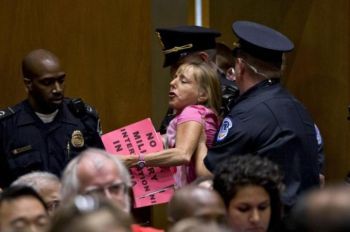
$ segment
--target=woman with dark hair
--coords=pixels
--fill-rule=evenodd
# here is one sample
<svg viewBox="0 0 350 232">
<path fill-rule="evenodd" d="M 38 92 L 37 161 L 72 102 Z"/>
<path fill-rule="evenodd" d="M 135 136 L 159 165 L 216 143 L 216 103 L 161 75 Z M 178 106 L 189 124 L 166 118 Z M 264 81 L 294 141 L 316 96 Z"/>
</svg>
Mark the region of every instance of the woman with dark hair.
<svg viewBox="0 0 350 232">
<path fill-rule="evenodd" d="M 220 194 L 224 201 L 227 211 L 229 222 L 234 232 L 244 231 L 257 232 L 274 231 L 279 224 L 281 217 L 281 212 L 280 191 L 282 184 L 282 178 L 277 165 L 265 158 L 249 155 L 234 156 L 221 163 L 214 173 L 214 178 L 213 187 Z"/>
</svg>

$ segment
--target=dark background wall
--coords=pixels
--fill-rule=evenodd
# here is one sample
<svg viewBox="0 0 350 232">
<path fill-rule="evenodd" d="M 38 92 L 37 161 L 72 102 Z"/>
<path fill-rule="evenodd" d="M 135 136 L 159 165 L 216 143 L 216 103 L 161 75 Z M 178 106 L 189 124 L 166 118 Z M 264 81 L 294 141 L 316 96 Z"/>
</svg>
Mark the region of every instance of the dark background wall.
<svg viewBox="0 0 350 232">
<path fill-rule="evenodd" d="M 25 0 L 0 0 L 0 73 L 2 82 L 0 88 L 1 95 L 0 102 L 0 107 L 12 105 L 24 98 L 25 94 L 20 71 L 20 63 L 23 56 L 34 48 L 45 48 L 51 50 L 61 59 L 67 73 L 67 84 L 66 95 L 80 97 L 97 108 L 100 115 L 104 132 L 144 118 L 150 116 L 152 104 L 151 63 L 150 31 L 151 27 L 151 7 L 149 1 L 138 0 L 128 1 L 105 0 L 101 1 L 69 0 L 52 1 L 42 0 L 29 1 Z"/>
</svg>

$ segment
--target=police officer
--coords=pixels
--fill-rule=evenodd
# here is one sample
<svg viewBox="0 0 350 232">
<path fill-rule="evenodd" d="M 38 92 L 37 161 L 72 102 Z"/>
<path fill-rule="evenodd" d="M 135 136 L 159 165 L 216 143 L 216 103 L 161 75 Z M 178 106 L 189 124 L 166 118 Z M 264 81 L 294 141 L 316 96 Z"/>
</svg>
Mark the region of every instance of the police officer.
<svg viewBox="0 0 350 232">
<path fill-rule="evenodd" d="M 27 94 L 27 99 L 16 105 L 0 111 L 0 187 L 7 187 L 13 180 L 22 175 L 35 170 L 46 171 L 53 173 L 59 176 L 67 163 L 81 151 L 90 146 L 95 147 L 104 148 L 100 138 L 99 119 L 95 110 L 83 102 L 79 99 L 73 99 L 64 98 L 64 89 L 66 74 L 62 69 L 58 58 L 52 53 L 43 49 L 39 49 L 30 52 L 22 61 L 23 78 Z"/>
<path fill-rule="evenodd" d="M 214 146 L 207 154 L 204 160 L 205 166 L 212 172 L 220 162 L 233 155 L 251 153 L 269 158 L 278 164 L 283 172 L 286 189 L 282 196 L 282 201 L 287 207 L 295 204 L 298 194 L 319 184 L 318 143 L 314 122 L 302 104 L 283 88 L 280 83 L 282 60 L 283 53 L 293 50 L 294 45 L 286 36 L 264 25 L 246 21 L 238 21 L 232 24 L 233 31 L 239 39 L 235 50 L 236 56 L 235 70 L 236 74 L 236 83 L 240 91 L 240 95 L 230 113 L 224 118 Z"/>
<path fill-rule="evenodd" d="M 238 89 L 233 80 L 226 78 L 225 73 L 215 64 L 216 46 L 216 37 L 220 36 L 220 33 L 215 30 L 198 26 L 175 26 L 177 27 L 165 28 L 160 28 L 156 29 L 156 32 L 161 44 L 165 59 L 163 67 L 166 67 L 170 66 L 170 73 L 172 77 L 180 65 L 184 63 L 195 62 L 195 63 L 202 62 L 208 62 L 212 67 L 218 71 L 219 76 L 222 89 L 222 101 L 223 105 L 221 114 L 225 114 L 228 113 L 234 100 L 238 95 Z M 163 135 L 165 133 L 167 125 L 173 117 L 173 111 L 168 109 L 168 113 L 162 123 L 160 131 Z"/>
</svg>

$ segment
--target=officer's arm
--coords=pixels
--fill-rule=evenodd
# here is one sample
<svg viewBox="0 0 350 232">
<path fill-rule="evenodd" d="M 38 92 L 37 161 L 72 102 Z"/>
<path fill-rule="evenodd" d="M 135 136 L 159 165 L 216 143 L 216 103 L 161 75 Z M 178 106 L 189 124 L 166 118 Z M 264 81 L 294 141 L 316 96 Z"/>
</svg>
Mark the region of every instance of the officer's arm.
<svg viewBox="0 0 350 232">
<path fill-rule="evenodd" d="M 226 160 L 229 156 L 244 154 L 249 153 L 251 149 L 251 145 L 249 141 L 249 133 L 246 133 L 246 131 L 251 131 L 250 124 L 246 123 L 242 123 L 237 120 L 234 120 L 230 118 L 225 118 L 218 133 L 216 141 L 213 147 L 209 148 L 208 152 L 204 159 L 204 163 L 207 169 L 212 173 L 218 165 L 220 163 Z"/>
</svg>

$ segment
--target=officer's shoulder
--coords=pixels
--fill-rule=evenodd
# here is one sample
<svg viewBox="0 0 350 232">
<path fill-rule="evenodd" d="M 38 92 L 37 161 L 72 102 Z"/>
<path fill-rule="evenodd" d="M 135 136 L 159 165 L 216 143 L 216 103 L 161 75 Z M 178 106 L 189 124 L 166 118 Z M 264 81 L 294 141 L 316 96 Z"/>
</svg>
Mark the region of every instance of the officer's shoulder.
<svg viewBox="0 0 350 232">
<path fill-rule="evenodd" d="M 66 99 L 65 100 L 66 105 L 67 103 L 68 108 L 71 112 L 74 115 L 79 118 L 83 118 L 85 116 L 89 116 L 98 119 L 99 117 L 97 112 L 95 108 L 85 102 L 80 98 L 76 98 L 68 99 L 70 98 Z"/>
<path fill-rule="evenodd" d="M 19 104 L 17 105 L 1 109 L 0 110 L 0 121 L 2 121 L 6 119 L 8 119 L 15 115 L 20 109 L 20 105 Z"/>
</svg>

